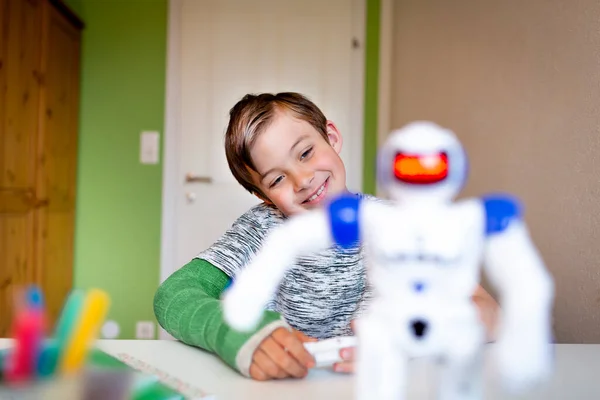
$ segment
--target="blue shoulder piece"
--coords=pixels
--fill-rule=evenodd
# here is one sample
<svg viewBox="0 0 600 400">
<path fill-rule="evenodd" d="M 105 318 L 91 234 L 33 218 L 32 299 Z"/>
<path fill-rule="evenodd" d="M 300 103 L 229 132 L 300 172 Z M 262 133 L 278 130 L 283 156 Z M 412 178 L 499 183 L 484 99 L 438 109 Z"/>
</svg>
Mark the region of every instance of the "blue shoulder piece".
<svg viewBox="0 0 600 400">
<path fill-rule="evenodd" d="M 521 219 L 521 206 L 518 200 L 513 196 L 505 194 L 495 194 L 482 197 L 484 205 L 486 217 L 486 227 L 485 231 L 487 235 L 503 232 L 508 226 L 511 221 L 517 219 Z"/>
<path fill-rule="evenodd" d="M 343 194 L 332 200 L 328 207 L 331 230 L 332 236 L 336 244 L 344 248 L 348 248 L 355 244 L 359 241 L 359 207 L 361 199 L 358 195 L 348 194 Z"/>
</svg>

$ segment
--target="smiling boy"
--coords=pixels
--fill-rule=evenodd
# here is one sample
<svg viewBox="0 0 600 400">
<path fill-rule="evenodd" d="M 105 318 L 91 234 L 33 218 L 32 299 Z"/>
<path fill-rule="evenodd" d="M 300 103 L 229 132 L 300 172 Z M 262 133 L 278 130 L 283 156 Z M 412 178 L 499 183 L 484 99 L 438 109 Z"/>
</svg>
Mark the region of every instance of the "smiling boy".
<svg viewBox="0 0 600 400">
<path fill-rule="evenodd" d="M 226 286 L 257 252 L 267 234 L 288 217 L 321 205 L 330 198 L 347 190 L 345 167 L 339 155 L 343 144 L 342 136 L 333 122 L 328 120 L 314 103 L 298 93 L 247 95 L 232 108 L 225 138 L 225 150 L 230 169 L 240 185 L 264 201 L 240 217 L 217 242 L 167 279 L 156 293 L 154 305 L 156 315 L 161 326 L 178 340 L 212 351 L 244 375 L 259 380 L 304 376 L 315 362 L 302 345 L 305 341 L 352 334 L 351 323 L 368 304 L 370 293 L 367 284 L 362 252 L 359 247 L 348 249 L 331 248 L 325 251 L 299 258 L 287 274 L 264 314 L 263 320 L 255 331 L 247 335 L 233 331 L 224 323 L 219 298 Z M 496 317 L 497 303 L 480 287 L 473 298 L 489 331 L 493 333 Z M 348 360 L 335 366 L 337 371 L 352 371 L 352 349 L 343 352 Z"/>
</svg>

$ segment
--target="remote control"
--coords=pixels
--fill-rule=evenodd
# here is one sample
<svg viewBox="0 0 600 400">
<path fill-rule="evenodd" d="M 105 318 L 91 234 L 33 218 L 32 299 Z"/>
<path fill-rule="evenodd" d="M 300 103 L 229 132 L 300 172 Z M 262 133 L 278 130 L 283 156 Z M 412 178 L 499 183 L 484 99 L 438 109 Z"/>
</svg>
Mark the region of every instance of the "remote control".
<svg viewBox="0 0 600 400">
<path fill-rule="evenodd" d="M 338 337 L 315 342 L 308 342 L 304 343 L 304 346 L 309 353 L 314 357 L 317 368 L 331 366 L 336 363 L 342 361 L 340 354 L 340 350 L 344 348 L 356 346 L 357 340 L 355 336 L 341 336 L 343 337 Z"/>
</svg>

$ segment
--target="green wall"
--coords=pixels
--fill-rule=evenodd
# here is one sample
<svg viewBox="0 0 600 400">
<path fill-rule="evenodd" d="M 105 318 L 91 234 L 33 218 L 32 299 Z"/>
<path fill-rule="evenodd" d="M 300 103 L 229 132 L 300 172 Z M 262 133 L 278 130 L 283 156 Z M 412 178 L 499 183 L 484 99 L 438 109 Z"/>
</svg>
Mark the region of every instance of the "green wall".
<svg viewBox="0 0 600 400">
<path fill-rule="evenodd" d="M 81 19 L 83 16 L 83 1 L 85 0 L 66 0 L 65 2 L 72 11 L 74 11 Z"/>
<path fill-rule="evenodd" d="M 82 69 L 75 253 L 74 286 L 80 288 L 98 287 L 107 290 L 112 298 L 112 307 L 108 318 L 117 321 L 121 328 L 120 338 L 133 338 L 136 320 L 154 320 L 152 305 L 153 295 L 159 281 L 162 165 L 142 165 L 139 161 L 139 135 L 142 130 L 157 130 L 163 135 L 166 58 L 167 0 L 121 1 L 71 0 L 69 4 L 85 22 L 82 45 Z"/>
<path fill-rule="evenodd" d="M 363 159 L 363 192 L 371 194 L 376 194 L 376 156 L 378 145 L 378 96 L 379 74 L 379 54 L 380 32 L 380 0 L 367 0 L 366 26 L 365 69 L 364 118 Z"/>
<path fill-rule="evenodd" d="M 67 0 L 68 5 L 85 21 L 82 46 L 82 72 L 76 229 L 74 286 L 80 288 L 100 287 L 110 292 L 113 304 L 108 318 L 117 321 L 121 328 L 120 338 L 134 338 L 136 320 L 155 320 L 152 309 L 152 298 L 159 281 L 162 165 L 143 165 L 139 163 L 139 135 L 141 130 L 156 130 L 163 134 L 166 63 L 167 0 L 109 1 L 87 0 Z M 365 66 L 364 165 L 363 187 L 366 193 L 375 193 L 375 155 L 377 144 L 377 100 L 379 57 L 379 0 L 367 0 L 367 29 Z"/>
</svg>

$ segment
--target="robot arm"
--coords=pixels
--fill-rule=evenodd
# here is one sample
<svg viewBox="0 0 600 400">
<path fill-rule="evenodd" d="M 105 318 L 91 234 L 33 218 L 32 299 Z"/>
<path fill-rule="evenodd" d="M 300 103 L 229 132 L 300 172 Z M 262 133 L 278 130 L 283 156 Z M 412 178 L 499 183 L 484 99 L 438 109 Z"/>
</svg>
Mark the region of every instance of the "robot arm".
<svg viewBox="0 0 600 400">
<path fill-rule="evenodd" d="M 235 277 L 234 282 L 224 295 L 223 304 L 225 321 L 233 328 L 240 331 L 250 331 L 258 323 L 267 302 L 271 299 L 288 269 L 293 266 L 298 256 L 326 249 L 335 243 L 343 247 L 355 244 L 359 239 L 359 210 L 360 198 L 353 195 L 342 195 L 330 203 L 326 208 L 309 211 L 292 217 L 274 229 L 266 238 L 261 249 L 246 267 Z"/>
<path fill-rule="evenodd" d="M 515 199 L 505 196 L 494 196 L 484 199 L 487 238 L 484 257 L 485 269 L 490 281 L 499 292 L 502 314 L 496 349 L 500 371 L 509 389 L 519 391 L 547 377 L 551 368 L 551 349 L 550 344 L 552 340 L 551 324 L 554 289 L 553 281 L 530 237 L 526 225 L 521 219 L 519 207 Z"/>
</svg>

